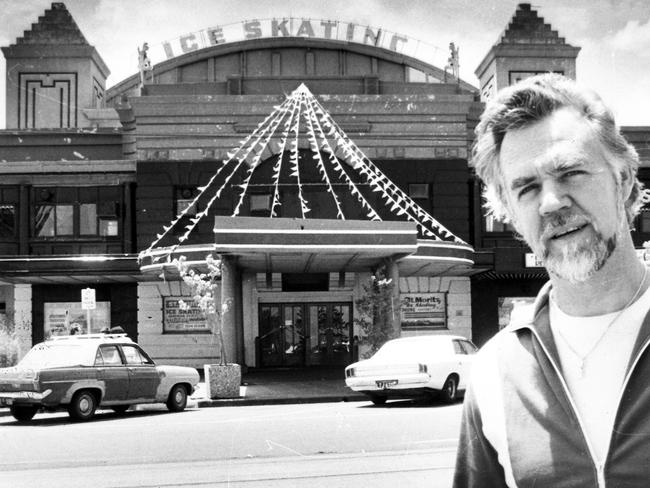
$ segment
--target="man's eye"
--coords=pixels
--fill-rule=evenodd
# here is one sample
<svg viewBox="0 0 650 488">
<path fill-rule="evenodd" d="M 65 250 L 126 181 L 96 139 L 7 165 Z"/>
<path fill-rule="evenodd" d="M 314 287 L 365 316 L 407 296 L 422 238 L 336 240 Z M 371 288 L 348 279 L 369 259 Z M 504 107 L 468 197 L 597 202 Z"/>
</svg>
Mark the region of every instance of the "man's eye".
<svg viewBox="0 0 650 488">
<path fill-rule="evenodd" d="M 529 185 L 524 187 L 519 190 L 518 197 L 520 198 L 524 196 L 528 193 L 532 191 L 537 188 L 537 185 Z"/>
<path fill-rule="evenodd" d="M 573 170 L 563 173 L 562 176 L 564 178 L 570 178 L 572 177 L 581 175 L 585 173 L 583 170 Z"/>
</svg>

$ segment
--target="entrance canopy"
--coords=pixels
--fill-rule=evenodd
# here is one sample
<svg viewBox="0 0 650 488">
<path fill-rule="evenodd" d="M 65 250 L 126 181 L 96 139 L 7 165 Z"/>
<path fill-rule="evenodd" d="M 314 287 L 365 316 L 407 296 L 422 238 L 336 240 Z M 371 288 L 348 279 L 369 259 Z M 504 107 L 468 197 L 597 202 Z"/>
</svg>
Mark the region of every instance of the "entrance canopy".
<svg viewBox="0 0 650 488">
<path fill-rule="evenodd" d="M 173 257 L 190 254 L 211 253 L 237 255 L 239 266 L 259 271 L 298 272 L 369 270 L 388 258 L 398 261 L 402 275 L 471 274 L 473 249 L 414 202 L 409 195 L 391 181 L 348 137 L 303 83 L 231 152 L 200 192 L 140 256 L 143 271 L 156 270 L 172 265 Z M 232 208 L 231 216 L 215 217 L 215 243 L 210 246 L 188 246 L 188 239 L 201 219 L 209 215 L 212 207 Z M 250 217 L 252 196 L 265 196 L 267 214 L 263 217 Z M 182 225 L 185 229 L 172 245 L 163 245 L 174 239 L 172 230 Z M 311 150 L 311 158 L 303 157 L 300 151 Z M 214 204 L 222 198 L 221 206 Z M 320 182 L 313 182 L 314 174 Z M 298 217 L 286 218 L 287 214 Z"/>
</svg>

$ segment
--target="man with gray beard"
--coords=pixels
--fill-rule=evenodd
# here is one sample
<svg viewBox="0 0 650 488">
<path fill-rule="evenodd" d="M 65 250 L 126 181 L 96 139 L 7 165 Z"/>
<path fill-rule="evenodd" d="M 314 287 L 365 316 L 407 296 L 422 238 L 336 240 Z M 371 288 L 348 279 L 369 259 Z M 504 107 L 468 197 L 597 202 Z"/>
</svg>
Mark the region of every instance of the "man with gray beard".
<svg viewBox="0 0 650 488">
<path fill-rule="evenodd" d="M 531 306 L 514 313 L 510 324 L 487 343 L 477 355 L 465 401 L 454 487 L 646 487 L 650 476 L 650 346 L 650 282 L 646 266 L 638 259 L 629 229 L 642 204 L 644 191 L 637 177 L 639 160 L 635 150 L 621 135 L 612 114 L 596 94 L 559 75 L 537 75 L 502 91 L 488 104 L 476 130 L 477 137 L 472 163 L 485 186 L 486 205 L 494 216 L 512 225 L 547 268 L 550 279 Z"/>
</svg>

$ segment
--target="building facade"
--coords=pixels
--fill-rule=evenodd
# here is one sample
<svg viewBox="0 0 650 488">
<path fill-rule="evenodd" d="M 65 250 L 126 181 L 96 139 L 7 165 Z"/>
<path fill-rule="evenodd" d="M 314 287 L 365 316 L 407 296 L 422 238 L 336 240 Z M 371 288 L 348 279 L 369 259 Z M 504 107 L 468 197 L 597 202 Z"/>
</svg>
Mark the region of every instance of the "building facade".
<svg viewBox="0 0 650 488">
<path fill-rule="evenodd" d="M 218 360 L 217 339 L 169 262 L 181 256 L 200 263 L 209 253 L 223 260 L 219 297 L 228 306 L 222 317 L 229 359 L 249 367 L 339 367 L 358 358 L 359 314 L 356 306 L 373 276 L 393 279 L 396 310 L 392 318 L 395 334 L 458 333 L 482 344 L 502 326 L 513 303 L 533 297 L 547 277 L 511 230 L 482 216 L 480 186 L 468 164 L 474 129 L 485 100 L 498 89 L 531 74 L 555 70 L 573 78 L 579 49 L 568 44 L 526 4 L 520 5 L 498 43 L 491 47 L 477 71 L 479 88 L 454 77 L 454 73 L 399 51 L 408 38 L 347 23 L 343 40 L 332 34 L 337 22 L 294 19 L 242 22 L 243 40 L 228 40 L 225 30 L 210 29 L 205 47 L 191 35 L 180 37 L 179 46 L 163 45 L 169 59 L 148 68 L 145 48 L 141 49 L 142 72 L 106 90 L 108 69 L 61 2 L 53 4 L 25 35 L 3 50 L 7 63 L 7 129 L 0 133 L 0 313 L 16 327 L 25 349 L 49 335 L 120 325 L 158 360 L 199 367 Z M 649 128 L 624 128 L 643 158 L 642 180 L 650 157 Z M 634 238 L 639 246 L 650 236 L 650 221 L 643 212 Z M 83 289 L 95 290 L 95 309 L 83 310 L 80 297 Z"/>
</svg>

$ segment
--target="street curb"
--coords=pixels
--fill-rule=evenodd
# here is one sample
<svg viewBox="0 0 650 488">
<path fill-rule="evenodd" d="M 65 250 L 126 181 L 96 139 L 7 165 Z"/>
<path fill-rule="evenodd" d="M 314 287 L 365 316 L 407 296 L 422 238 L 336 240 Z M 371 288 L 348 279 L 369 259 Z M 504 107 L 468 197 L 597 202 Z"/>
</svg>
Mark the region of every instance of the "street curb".
<svg viewBox="0 0 650 488">
<path fill-rule="evenodd" d="M 348 402 L 355 402 L 368 400 L 366 396 L 358 395 L 343 396 L 337 395 L 327 395 L 323 396 L 306 397 L 288 398 L 232 398 L 216 399 L 212 400 L 206 399 L 197 399 L 196 403 L 199 408 L 222 407 L 261 405 L 277 405 L 296 404 L 319 403 Z"/>
<path fill-rule="evenodd" d="M 306 404 L 321 403 L 348 402 L 355 402 L 366 401 L 369 399 L 364 395 L 348 395 L 344 396 L 338 395 L 321 395 L 323 396 L 301 397 L 263 398 L 248 398 L 244 397 L 225 399 L 191 399 L 188 403 L 188 408 L 202 408 L 225 407 L 241 406 L 272 405 Z M 0 408 L 0 417 L 9 416 L 11 415 L 9 408 Z M 157 404 L 143 404 L 135 406 L 144 409 L 152 405 L 159 405 Z"/>
</svg>

